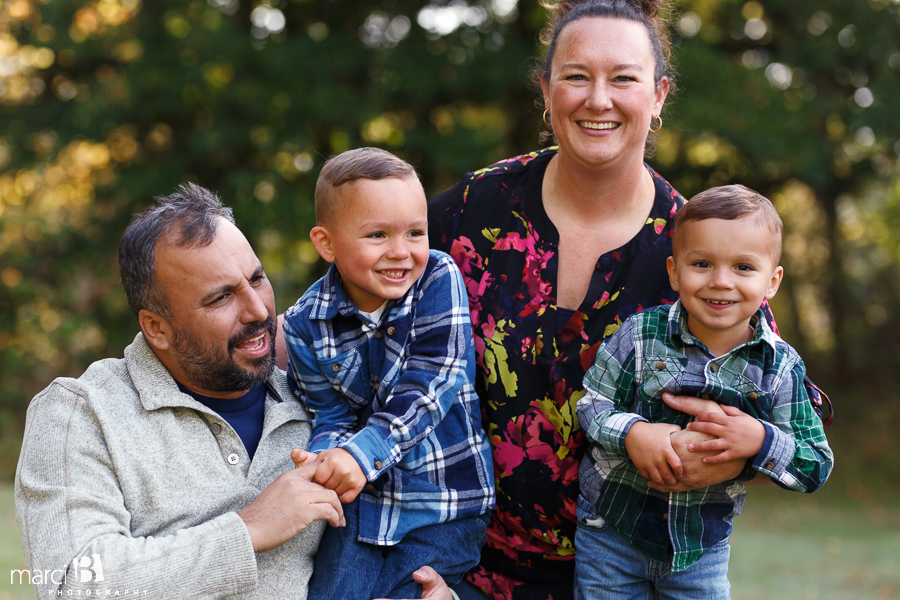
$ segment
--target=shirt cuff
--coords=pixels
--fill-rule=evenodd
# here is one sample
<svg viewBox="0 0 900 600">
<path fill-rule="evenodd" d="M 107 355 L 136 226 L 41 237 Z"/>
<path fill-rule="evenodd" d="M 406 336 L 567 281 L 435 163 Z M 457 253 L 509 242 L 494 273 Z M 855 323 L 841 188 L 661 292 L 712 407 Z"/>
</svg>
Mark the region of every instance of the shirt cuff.
<svg viewBox="0 0 900 600">
<path fill-rule="evenodd" d="M 352 454 L 359 464 L 368 481 L 373 481 L 394 466 L 394 461 L 392 457 L 392 447 L 385 443 L 376 429 L 372 427 L 365 427 L 347 440 L 337 445 Z"/>
<path fill-rule="evenodd" d="M 753 468 L 777 480 L 785 471 L 793 459 L 796 449 L 796 443 L 792 438 L 771 424 L 764 421 L 760 421 L 766 429 L 766 435 L 761 450 L 753 460 Z"/>
<path fill-rule="evenodd" d="M 648 422 L 646 419 L 634 413 L 626 413 L 605 414 L 605 418 L 598 419 L 593 422 L 588 433 L 589 437 L 593 439 L 608 453 L 624 456 L 626 455 L 625 444 L 625 439 L 632 425 L 639 421 Z"/>
</svg>

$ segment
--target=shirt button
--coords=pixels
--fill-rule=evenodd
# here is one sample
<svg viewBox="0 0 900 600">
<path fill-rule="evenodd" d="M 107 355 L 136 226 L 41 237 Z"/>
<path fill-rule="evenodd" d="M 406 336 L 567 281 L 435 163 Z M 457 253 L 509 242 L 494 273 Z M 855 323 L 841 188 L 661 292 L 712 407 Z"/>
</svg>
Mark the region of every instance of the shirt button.
<svg viewBox="0 0 900 600">
<path fill-rule="evenodd" d="M 752 391 L 749 395 L 748 393 L 748 399 L 752 401 L 754 401 L 758 399 L 758 397 L 757 393 L 753 392 Z"/>
<path fill-rule="evenodd" d="M 228 455 L 227 459 L 228 463 L 232 465 L 236 465 L 239 461 L 240 460 L 239 456 L 235 453 L 232 453 Z"/>
<path fill-rule="evenodd" d="M 714 373 L 718 370 L 719 366 L 715 363 L 714 363 L 710 365 L 710 371 Z"/>
<path fill-rule="evenodd" d="M 663 516 L 663 520 L 666 521 L 668 521 L 669 517 L 668 513 L 665 513 Z"/>
<path fill-rule="evenodd" d="M 665 369 L 665 362 L 661 361 L 660 361 L 656 363 L 656 369 L 659 371 L 661 371 Z"/>
<path fill-rule="evenodd" d="M 710 400 L 711 398 L 712 397 L 708 394 L 703 394 L 702 397 L 702 399 L 706 400 Z"/>
<path fill-rule="evenodd" d="M 774 462 L 770 461 L 768 461 L 768 462 L 764 464 L 763 468 L 770 471 L 775 467 Z"/>
<path fill-rule="evenodd" d="M 368 493 L 374 493 L 375 489 L 374 485 L 370 484 L 369 484 L 364 487 L 364 491 Z"/>
<path fill-rule="evenodd" d="M 395 335 L 396 331 L 396 328 L 392 326 L 389 326 L 386 331 L 389 336 L 391 336 Z"/>
<path fill-rule="evenodd" d="M 218 423 L 214 423 L 211 425 L 211 429 L 214 435 L 218 436 L 221 433 L 222 429 L 221 425 Z"/>
<path fill-rule="evenodd" d="M 331 366 L 332 371 L 336 372 L 340 371 L 341 365 L 336 363 Z"/>
<path fill-rule="evenodd" d="M 375 461 L 374 464 L 375 469 L 377 470 L 381 470 L 383 465 L 381 461 Z"/>
<path fill-rule="evenodd" d="M 375 331 L 374 335 L 376 338 L 380 338 L 384 335 L 383 334 L 381 330 L 376 330 L 378 331 Z"/>
</svg>

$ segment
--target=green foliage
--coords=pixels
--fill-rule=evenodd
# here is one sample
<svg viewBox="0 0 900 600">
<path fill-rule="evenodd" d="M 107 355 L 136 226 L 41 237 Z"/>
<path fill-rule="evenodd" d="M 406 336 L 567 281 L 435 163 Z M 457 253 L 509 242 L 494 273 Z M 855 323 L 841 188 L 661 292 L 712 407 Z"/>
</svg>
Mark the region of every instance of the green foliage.
<svg viewBox="0 0 900 600">
<path fill-rule="evenodd" d="M 117 241 L 133 214 L 186 180 L 217 190 L 236 215 L 275 283 L 278 307 L 285 309 L 322 270 L 306 235 L 313 223 L 312 195 L 317 171 L 326 156 L 359 145 L 385 146 L 417 165 L 430 197 L 454 182 L 465 172 L 536 147 L 541 121 L 527 74 L 538 53 L 537 35 L 547 16 L 536 0 L 433 0 L 264 0 L 9 0 L 0 9 L 0 430 L 18 430 L 27 400 L 57 375 L 78 375 L 92 359 L 119 355 L 138 329 L 118 285 Z M 884 379 L 900 358 L 897 269 L 900 246 L 892 233 L 900 223 L 900 181 L 897 168 L 900 133 L 900 45 L 897 1 L 796 0 L 682 0 L 672 21 L 680 92 L 671 98 L 654 165 L 687 196 L 711 185 L 740 181 L 772 197 L 786 222 L 785 252 L 786 282 L 774 305 L 786 338 L 801 350 L 815 378 L 839 395 L 844 386 Z"/>
</svg>

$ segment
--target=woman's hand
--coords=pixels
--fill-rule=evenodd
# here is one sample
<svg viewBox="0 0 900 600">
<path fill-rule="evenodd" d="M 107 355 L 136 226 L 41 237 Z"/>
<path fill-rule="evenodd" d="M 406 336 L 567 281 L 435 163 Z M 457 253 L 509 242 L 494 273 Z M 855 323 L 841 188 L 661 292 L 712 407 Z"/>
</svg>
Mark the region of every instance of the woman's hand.
<svg viewBox="0 0 900 600">
<path fill-rule="evenodd" d="M 756 456 L 762 448 L 766 433 L 765 426 L 757 419 L 732 406 L 720 405 L 712 401 L 682 396 L 676 396 L 667 393 L 663 395 L 663 401 L 671 407 L 695 416 L 697 420 L 687 425 L 686 430 L 713 436 L 710 439 L 688 443 L 688 450 L 692 452 L 713 453 L 703 457 L 703 462 L 707 464 L 725 463 L 737 459 L 748 459 Z"/>
<path fill-rule="evenodd" d="M 707 460 L 721 453 L 719 449 L 708 450 L 705 445 L 717 441 L 717 437 L 690 427 L 696 423 L 689 424 L 689 429 L 673 433 L 671 437 L 672 447 L 681 460 L 683 472 L 674 485 L 667 484 L 661 485 L 651 481 L 648 485 L 654 489 L 666 493 L 686 491 L 706 487 L 735 479 L 742 473 L 746 464 L 746 459 L 738 458 L 721 462 L 711 462 Z M 663 399 L 670 407 L 695 416 L 701 422 L 716 415 L 726 415 L 725 408 L 715 402 L 687 396 L 676 396 L 665 392 Z"/>
</svg>

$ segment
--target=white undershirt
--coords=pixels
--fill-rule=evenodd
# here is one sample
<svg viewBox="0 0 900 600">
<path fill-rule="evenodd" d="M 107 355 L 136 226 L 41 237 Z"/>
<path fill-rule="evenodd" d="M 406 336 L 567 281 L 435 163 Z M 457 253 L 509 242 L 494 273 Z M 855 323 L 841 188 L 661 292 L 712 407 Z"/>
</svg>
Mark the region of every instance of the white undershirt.
<svg viewBox="0 0 900 600">
<path fill-rule="evenodd" d="M 359 311 L 359 314 L 367 318 L 370 322 L 363 320 L 362 323 L 362 327 L 368 337 L 372 336 L 377 328 L 384 313 L 387 304 L 386 300 L 381 306 L 374 311 L 370 312 Z"/>
</svg>

